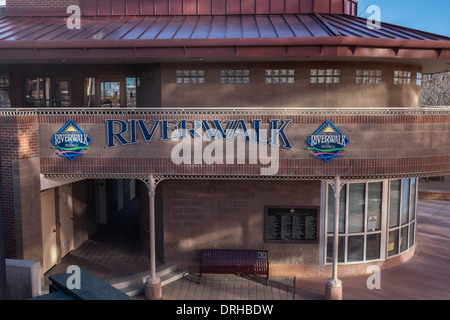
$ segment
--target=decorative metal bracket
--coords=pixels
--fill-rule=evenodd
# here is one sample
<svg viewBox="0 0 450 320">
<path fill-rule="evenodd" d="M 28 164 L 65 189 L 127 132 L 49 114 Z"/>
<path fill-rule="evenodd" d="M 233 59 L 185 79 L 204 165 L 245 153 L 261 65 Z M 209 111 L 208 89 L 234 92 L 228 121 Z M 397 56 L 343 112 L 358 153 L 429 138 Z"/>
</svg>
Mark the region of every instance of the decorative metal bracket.
<svg viewBox="0 0 450 320">
<path fill-rule="evenodd" d="M 343 187 L 349 182 L 348 180 L 344 180 L 340 179 L 339 181 L 339 185 L 337 187 L 335 180 L 328 180 L 327 183 L 329 185 L 332 187 L 335 193 L 340 193 Z"/>
</svg>

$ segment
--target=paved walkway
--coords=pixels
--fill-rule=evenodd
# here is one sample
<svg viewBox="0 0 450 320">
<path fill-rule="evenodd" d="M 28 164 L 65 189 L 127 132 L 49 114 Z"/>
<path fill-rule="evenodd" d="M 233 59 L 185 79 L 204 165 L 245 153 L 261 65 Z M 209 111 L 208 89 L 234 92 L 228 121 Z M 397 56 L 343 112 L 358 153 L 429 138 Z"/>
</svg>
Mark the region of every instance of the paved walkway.
<svg viewBox="0 0 450 320">
<path fill-rule="evenodd" d="M 418 206 L 419 210 L 416 253 L 414 257 L 404 264 L 395 268 L 381 272 L 381 289 L 368 290 L 366 283 L 368 278 L 371 274 L 364 276 L 341 278 L 343 285 L 343 300 L 450 300 L 450 202 L 445 202 L 421 200 Z M 250 279 L 234 276 L 204 276 L 206 281 L 198 286 L 197 277 L 191 275 L 163 288 L 163 300 L 323 300 L 327 278 L 314 277 L 302 278 L 272 278 L 270 287 L 264 286 L 264 279 Z"/>
<path fill-rule="evenodd" d="M 368 290 L 366 283 L 369 276 L 363 276 L 347 278 L 343 278 L 343 300 L 450 300 L 450 202 L 420 200 L 418 206 L 419 213 L 418 220 L 417 241 L 416 252 L 413 258 L 404 264 L 395 268 L 381 272 L 381 290 Z M 325 284 L 321 278 L 297 278 L 296 289 L 296 299 L 323 299 Z"/>
<path fill-rule="evenodd" d="M 111 223 L 100 226 L 97 232 L 78 248 L 62 259 L 60 263 L 47 272 L 44 277 L 45 285 L 49 284 L 48 277 L 53 274 L 64 273 L 69 265 L 76 265 L 104 280 L 109 280 L 143 272 L 149 270 L 150 262 L 149 255 L 145 253 L 139 241 L 139 220 L 138 199 L 136 198 L 127 205 Z"/>
<path fill-rule="evenodd" d="M 197 284 L 197 275 L 189 275 L 182 279 L 163 287 L 162 294 L 163 292 L 162 300 L 293 300 L 294 296 L 295 282 L 295 278 L 283 277 L 272 278 L 270 282 L 270 286 L 265 286 L 266 278 L 230 276 L 224 275 L 203 275 L 201 284 Z"/>
<path fill-rule="evenodd" d="M 421 300 L 445 300 L 450 299 L 450 213 L 450 202 L 438 201 L 420 200 L 418 206 L 418 225 L 416 254 L 411 260 L 401 266 L 381 272 L 381 290 L 369 290 L 366 285 L 368 276 L 342 278 L 343 286 L 343 299 L 348 300 Z M 271 278 L 271 287 L 265 286 L 265 279 L 248 277 L 205 275 L 201 284 L 197 284 L 197 276 L 189 275 L 182 279 L 163 287 L 163 300 L 323 300 L 327 278 L 295 278 L 289 277 Z M 148 270 L 149 262 L 148 255 L 141 249 L 137 237 L 137 219 L 130 219 L 133 212 L 137 212 L 135 207 L 131 206 L 118 219 L 116 224 L 105 226 L 92 238 L 65 258 L 46 275 L 63 272 L 73 263 L 105 280 L 126 276 Z"/>
</svg>

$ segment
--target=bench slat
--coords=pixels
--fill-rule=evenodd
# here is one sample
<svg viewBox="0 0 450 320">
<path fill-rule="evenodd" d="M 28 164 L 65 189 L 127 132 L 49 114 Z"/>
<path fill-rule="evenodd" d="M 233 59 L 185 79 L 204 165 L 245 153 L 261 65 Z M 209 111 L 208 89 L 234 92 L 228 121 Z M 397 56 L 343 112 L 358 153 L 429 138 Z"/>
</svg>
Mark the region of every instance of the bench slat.
<svg viewBox="0 0 450 320">
<path fill-rule="evenodd" d="M 201 278 L 204 273 L 221 274 L 257 275 L 265 275 L 267 278 L 267 286 L 269 283 L 269 271 L 268 252 L 264 250 L 245 250 L 223 249 L 200 249 L 201 257 L 199 269 L 200 269 L 199 284 Z"/>
</svg>

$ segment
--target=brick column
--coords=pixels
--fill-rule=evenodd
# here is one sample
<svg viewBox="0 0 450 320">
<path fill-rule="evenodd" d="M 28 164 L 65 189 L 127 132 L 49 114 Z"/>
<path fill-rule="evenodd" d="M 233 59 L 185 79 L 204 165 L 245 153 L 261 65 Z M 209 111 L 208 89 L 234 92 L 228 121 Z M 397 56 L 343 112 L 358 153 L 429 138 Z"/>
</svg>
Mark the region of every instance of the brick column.
<svg viewBox="0 0 450 320">
<path fill-rule="evenodd" d="M 40 261 L 42 254 L 42 245 L 35 245 L 42 240 L 41 217 L 40 210 L 39 139 L 37 118 L 35 115 L 11 116 L 5 115 L 0 118 L 0 140 L 1 164 L 2 206 L 3 214 L 6 258 Z"/>
</svg>

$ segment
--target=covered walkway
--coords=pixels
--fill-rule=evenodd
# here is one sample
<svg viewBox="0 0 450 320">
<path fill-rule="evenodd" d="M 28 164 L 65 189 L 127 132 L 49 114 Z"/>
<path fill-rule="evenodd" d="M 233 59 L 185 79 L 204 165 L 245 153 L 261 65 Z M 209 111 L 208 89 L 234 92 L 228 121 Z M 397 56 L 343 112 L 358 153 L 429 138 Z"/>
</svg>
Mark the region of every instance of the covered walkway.
<svg viewBox="0 0 450 320">
<path fill-rule="evenodd" d="M 398 267 L 381 272 L 381 289 L 368 290 L 366 282 L 371 273 L 366 276 L 343 278 L 343 299 L 349 300 L 450 300 L 450 275 L 448 271 L 450 264 L 450 202 L 444 201 L 420 200 L 418 207 L 418 222 L 416 254 L 410 261 Z M 150 262 L 147 254 L 140 246 L 137 236 L 137 217 L 133 217 L 133 212 L 137 213 L 135 201 L 119 216 L 115 222 L 102 227 L 97 234 L 80 247 L 64 258 L 62 262 L 49 271 L 46 275 L 65 272 L 68 265 L 77 265 L 104 280 L 109 280 L 149 271 Z M 188 274 L 185 278 L 163 286 L 163 300 L 324 300 L 326 278 L 272 277 L 270 287 L 265 286 L 264 279 L 249 277 L 206 275 L 201 284 L 197 284 L 197 276 Z M 138 300 L 144 296 L 136 296 Z"/>
</svg>

